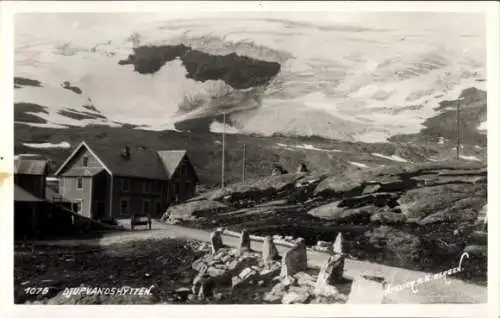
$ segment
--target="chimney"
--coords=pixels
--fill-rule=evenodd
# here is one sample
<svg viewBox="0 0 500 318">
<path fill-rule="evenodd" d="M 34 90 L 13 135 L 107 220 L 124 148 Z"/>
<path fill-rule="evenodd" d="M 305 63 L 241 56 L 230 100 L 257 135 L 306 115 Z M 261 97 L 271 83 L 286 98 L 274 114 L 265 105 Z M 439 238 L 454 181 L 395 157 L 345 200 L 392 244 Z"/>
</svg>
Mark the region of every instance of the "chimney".
<svg viewBox="0 0 500 318">
<path fill-rule="evenodd" d="M 126 144 L 124 147 L 123 145 L 121 152 L 121 156 L 125 159 L 129 159 L 130 157 L 130 149 Z"/>
</svg>

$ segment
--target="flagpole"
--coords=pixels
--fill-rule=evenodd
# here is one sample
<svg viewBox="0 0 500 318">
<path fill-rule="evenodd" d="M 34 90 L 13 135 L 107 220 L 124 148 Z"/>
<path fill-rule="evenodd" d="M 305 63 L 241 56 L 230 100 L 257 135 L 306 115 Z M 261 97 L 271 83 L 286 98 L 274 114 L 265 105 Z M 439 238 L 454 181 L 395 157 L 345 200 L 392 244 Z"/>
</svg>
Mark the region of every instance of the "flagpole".
<svg viewBox="0 0 500 318">
<path fill-rule="evenodd" d="M 243 144 L 243 160 L 242 177 L 242 181 L 245 182 L 245 177 L 246 161 L 246 144 Z"/>
<path fill-rule="evenodd" d="M 226 115 L 224 112 L 223 117 L 223 123 L 222 142 L 222 155 L 221 174 L 221 187 L 224 188 L 225 166 L 225 133 L 226 119 Z"/>
<path fill-rule="evenodd" d="M 457 103 L 457 147 L 456 152 L 457 160 L 460 160 L 460 124 L 460 118 L 459 107 L 459 103 Z"/>
</svg>

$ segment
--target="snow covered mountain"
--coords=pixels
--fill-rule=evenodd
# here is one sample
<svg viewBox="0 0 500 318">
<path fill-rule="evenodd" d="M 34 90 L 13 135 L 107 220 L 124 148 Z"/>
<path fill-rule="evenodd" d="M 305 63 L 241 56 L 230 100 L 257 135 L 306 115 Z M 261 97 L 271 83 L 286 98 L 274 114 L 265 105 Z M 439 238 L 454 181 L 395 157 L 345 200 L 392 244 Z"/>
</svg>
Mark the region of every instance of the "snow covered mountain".
<svg viewBox="0 0 500 318">
<path fill-rule="evenodd" d="M 172 19 L 156 14 L 21 14 L 16 17 L 15 64 L 15 97 L 16 123 L 38 127 L 63 128 L 93 124 L 116 126 L 130 125 L 136 129 L 151 130 L 202 130 L 216 132 L 222 129 L 221 116 L 227 112 L 227 132 L 264 135 L 318 136 L 347 141 L 382 142 L 395 135 L 414 134 L 422 130 L 426 121 L 449 110 L 438 105 L 442 101 L 458 99 L 465 88 L 475 87 L 485 91 L 485 42 L 484 17 L 478 14 L 426 13 L 314 14 L 303 15 L 270 13 L 264 16 L 247 13 L 215 14 Z M 476 113 L 477 129 L 485 129 L 486 105 Z"/>
</svg>

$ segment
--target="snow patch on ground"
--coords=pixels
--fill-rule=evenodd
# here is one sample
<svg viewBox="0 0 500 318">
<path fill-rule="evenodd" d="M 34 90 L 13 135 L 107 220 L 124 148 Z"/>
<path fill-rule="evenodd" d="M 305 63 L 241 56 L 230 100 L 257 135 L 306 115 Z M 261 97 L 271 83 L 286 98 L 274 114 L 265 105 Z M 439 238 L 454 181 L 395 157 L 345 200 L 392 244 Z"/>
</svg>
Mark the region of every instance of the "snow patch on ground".
<svg viewBox="0 0 500 318">
<path fill-rule="evenodd" d="M 68 126 L 51 123 L 34 123 L 18 121 L 14 121 L 15 124 L 20 124 L 29 126 L 34 127 L 43 128 L 47 128 L 64 129 L 68 128 Z"/>
<path fill-rule="evenodd" d="M 14 158 L 15 159 L 17 159 L 27 157 L 37 157 L 41 155 L 35 154 L 17 154 L 19 155 L 15 155 Z"/>
<path fill-rule="evenodd" d="M 365 164 L 361 163 L 352 161 L 349 161 L 350 164 L 356 166 L 356 167 L 365 168 L 370 168 Z"/>
<path fill-rule="evenodd" d="M 50 148 L 69 148 L 72 146 L 67 142 L 61 142 L 57 144 L 49 143 L 23 143 L 24 146 L 34 148 L 43 148 L 41 149 Z"/>
<path fill-rule="evenodd" d="M 481 159 L 477 158 L 479 157 L 473 156 L 460 155 L 460 158 L 464 160 L 475 161 L 481 161 Z"/>
<path fill-rule="evenodd" d="M 301 149 L 304 150 L 309 150 L 327 152 L 342 152 L 341 150 L 335 149 L 325 149 L 316 147 L 313 145 L 309 144 L 293 145 L 289 145 L 281 143 L 276 143 L 278 146 L 286 149 L 293 150 Z"/>
<path fill-rule="evenodd" d="M 378 157 L 394 161 L 401 162 L 408 162 L 407 160 L 396 155 L 387 156 L 382 154 L 376 153 L 372 153 L 372 155 Z"/>
<path fill-rule="evenodd" d="M 477 145 L 475 145 L 474 148 L 479 150 L 483 149 L 483 148 Z"/>
<path fill-rule="evenodd" d="M 239 133 L 238 129 L 226 123 L 224 126 L 224 124 L 217 121 L 214 121 L 210 126 L 210 132 L 215 133 L 237 134 Z"/>
<path fill-rule="evenodd" d="M 447 140 L 447 139 L 443 137 L 439 137 L 438 144 L 444 144 Z"/>
</svg>

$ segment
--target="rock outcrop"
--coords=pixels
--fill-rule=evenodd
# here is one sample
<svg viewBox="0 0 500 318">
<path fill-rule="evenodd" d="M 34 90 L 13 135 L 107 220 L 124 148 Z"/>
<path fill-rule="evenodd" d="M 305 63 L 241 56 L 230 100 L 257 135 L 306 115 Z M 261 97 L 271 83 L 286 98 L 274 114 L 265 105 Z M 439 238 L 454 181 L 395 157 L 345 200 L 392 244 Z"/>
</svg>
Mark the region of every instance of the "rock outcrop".
<svg viewBox="0 0 500 318">
<path fill-rule="evenodd" d="M 227 210 L 228 206 L 220 202 L 211 200 L 197 200 L 195 201 L 191 201 L 170 207 L 163 215 L 160 222 L 169 223 L 174 223 L 182 221 L 191 221 L 195 220 L 199 218 L 207 218 L 217 214 L 223 211 Z"/>
</svg>

